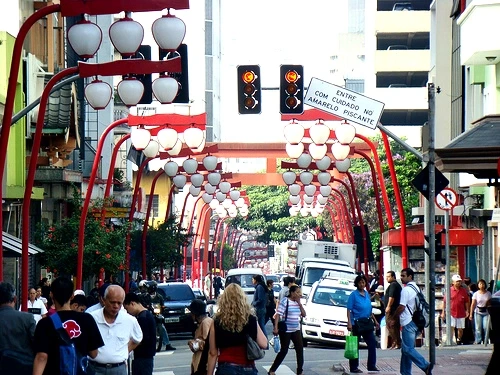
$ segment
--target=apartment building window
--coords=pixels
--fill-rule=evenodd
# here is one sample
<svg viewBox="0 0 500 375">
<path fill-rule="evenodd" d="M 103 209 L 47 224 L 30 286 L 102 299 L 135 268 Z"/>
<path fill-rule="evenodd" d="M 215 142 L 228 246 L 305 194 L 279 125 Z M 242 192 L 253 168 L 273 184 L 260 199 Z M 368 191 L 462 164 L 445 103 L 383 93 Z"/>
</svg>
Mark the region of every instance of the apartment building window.
<svg viewBox="0 0 500 375">
<path fill-rule="evenodd" d="M 159 215 L 159 195 L 155 194 L 156 195 L 153 195 L 152 207 L 151 208 L 152 212 L 150 214 L 152 218 L 157 218 Z M 147 202 L 148 204 L 150 195 L 146 195 L 146 204 Z"/>
</svg>

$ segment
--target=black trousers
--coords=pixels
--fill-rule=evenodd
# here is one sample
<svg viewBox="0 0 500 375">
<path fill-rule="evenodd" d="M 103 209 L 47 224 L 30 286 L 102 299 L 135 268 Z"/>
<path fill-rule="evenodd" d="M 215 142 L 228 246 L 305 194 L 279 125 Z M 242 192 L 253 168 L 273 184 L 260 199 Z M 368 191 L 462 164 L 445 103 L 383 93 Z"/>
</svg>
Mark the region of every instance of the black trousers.
<svg viewBox="0 0 500 375">
<path fill-rule="evenodd" d="M 296 372 L 297 375 L 301 375 L 303 372 L 304 357 L 303 354 L 303 344 L 301 330 L 296 330 L 298 331 L 283 333 L 279 333 L 281 347 L 280 351 L 277 355 L 269 371 L 271 372 L 275 372 L 281 364 L 285 358 L 287 354 L 289 349 L 290 341 L 294 342 L 294 347 L 296 354 L 297 369 Z"/>
</svg>

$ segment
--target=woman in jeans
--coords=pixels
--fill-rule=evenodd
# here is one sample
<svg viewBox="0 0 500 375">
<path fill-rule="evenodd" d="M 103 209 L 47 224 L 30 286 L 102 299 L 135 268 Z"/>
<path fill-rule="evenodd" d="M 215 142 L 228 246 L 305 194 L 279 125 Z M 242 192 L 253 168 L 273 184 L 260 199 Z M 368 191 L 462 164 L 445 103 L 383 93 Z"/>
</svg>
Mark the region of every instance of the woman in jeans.
<svg viewBox="0 0 500 375">
<path fill-rule="evenodd" d="M 492 296 L 490 292 L 486 288 L 486 282 L 484 279 L 480 279 L 477 283 L 479 290 L 475 292 L 472 296 L 472 301 L 470 309 L 469 319 L 472 320 L 474 316 L 475 330 L 475 339 L 474 344 L 479 344 L 483 341 L 483 337 L 486 338 L 486 334 L 488 327 L 488 314 L 487 307 Z"/>
<path fill-rule="evenodd" d="M 366 289 L 367 281 L 364 275 L 358 275 L 354 281 L 354 285 L 357 289 L 352 292 L 349 296 L 347 304 L 347 330 L 352 332 L 352 334 L 359 337 L 362 336 L 368 347 L 368 363 L 367 367 L 368 371 L 379 371 L 376 365 L 376 355 L 377 343 L 375 337 L 374 328 L 379 329 L 379 324 L 376 320 L 372 312 L 371 300 L 368 290 Z M 350 373 L 362 373 L 363 371 L 358 368 L 359 364 L 359 355 L 358 359 L 349 359 Z M 360 322 L 372 319 L 371 327 L 362 326 Z M 358 350 L 359 353 L 359 345 Z"/>
<path fill-rule="evenodd" d="M 256 341 L 260 348 L 265 349 L 268 343 L 266 338 L 260 328 L 248 302 L 245 294 L 239 285 L 232 283 L 226 287 L 224 293 L 219 296 L 218 301 L 218 310 L 211 325 L 209 337 L 209 350 L 207 374 L 213 374 L 217 360 L 218 363 L 215 375 L 257 375 L 258 371 L 255 366 L 255 362 L 247 359 L 247 353 L 246 349 L 247 341 L 247 334 Z"/>
<path fill-rule="evenodd" d="M 290 341 L 293 342 L 296 354 L 297 370 L 297 375 L 302 375 L 304 359 L 303 354 L 303 343 L 300 328 L 300 318 L 306 316 L 305 311 L 300 301 L 302 294 L 299 286 L 293 284 L 289 289 L 289 293 L 288 297 L 281 300 L 277 309 L 273 332 L 274 335 L 279 335 L 281 347 L 267 375 L 275 375 L 275 372 L 281 364 L 288 352 Z M 287 328 L 286 332 L 278 332 L 278 322 L 281 320 L 285 321 Z"/>
</svg>

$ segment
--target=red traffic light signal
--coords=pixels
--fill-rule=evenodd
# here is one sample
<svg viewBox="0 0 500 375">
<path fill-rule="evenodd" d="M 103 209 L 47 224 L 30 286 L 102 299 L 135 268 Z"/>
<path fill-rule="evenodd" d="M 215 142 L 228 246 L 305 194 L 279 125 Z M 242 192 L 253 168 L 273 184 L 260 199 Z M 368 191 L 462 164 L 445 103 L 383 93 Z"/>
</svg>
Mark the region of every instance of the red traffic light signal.
<svg viewBox="0 0 500 375">
<path fill-rule="evenodd" d="M 242 65 L 237 67 L 238 93 L 238 112 L 241 114 L 257 114 L 261 112 L 261 93 L 260 70 L 260 66 L 256 65 Z"/>
<path fill-rule="evenodd" d="M 302 65 L 280 65 L 280 114 L 299 114 L 303 113 L 303 98 L 304 94 L 303 67 Z"/>
</svg>

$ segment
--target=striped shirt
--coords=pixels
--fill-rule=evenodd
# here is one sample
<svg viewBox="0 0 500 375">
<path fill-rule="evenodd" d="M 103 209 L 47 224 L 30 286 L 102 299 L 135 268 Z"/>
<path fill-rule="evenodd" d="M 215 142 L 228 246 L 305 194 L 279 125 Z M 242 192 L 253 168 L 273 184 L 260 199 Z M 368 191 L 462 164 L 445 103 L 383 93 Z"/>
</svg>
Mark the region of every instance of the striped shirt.
<svg viewBox="0 0 500 375">
<path fill-rule="evenodd" d="M 299 305 L 297 302 L 289 300 L 288 298 L 283 298 L 280 302 L 278 307 L 277 312 L 284 321 L 285 315 L 286 315 L 287 332 L 292 332 L 300 330 L 300 323 L 301 313 Z M 288 300 L 288 311 L 286 314 L 287 302 Z"/>
</svg>

